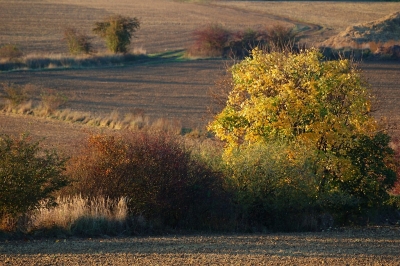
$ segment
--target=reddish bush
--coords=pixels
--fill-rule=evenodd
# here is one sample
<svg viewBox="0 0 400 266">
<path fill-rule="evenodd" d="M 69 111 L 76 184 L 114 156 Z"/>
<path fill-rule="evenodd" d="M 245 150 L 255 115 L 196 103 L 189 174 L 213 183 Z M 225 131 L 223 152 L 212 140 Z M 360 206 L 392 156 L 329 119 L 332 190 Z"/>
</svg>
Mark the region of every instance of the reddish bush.
<svg viewBox="0 0 400 266">
<path fill-rule="evenodd" d="M 99 196 L 114 198 L 125 196 L 129 198 L 129 207 L 132 215 L 140 215 L 158 225 L 178 227 L 184 226 L 194 228 L 203 227 L 211 221 L 222 213 L 221 203 L 228 202 L 223 199 L 222 177 L 203 164 L 192 159 L 189 152 L 184 149 L 176 138 L 164 133 L 153 134 L 142 132 L 134 132 L 127 136 L 121 137 L 101 135 L 91 136 L 79 156 L 71 159 L 68 169 L 69 174 L 76 181 L 73 192 L 92 197 Z"/>
<path fill-rule="evenodd" d="M 190 50 L 190 54 L 194 55 L 215 56 L 222 56 L 224 52 L 225 47 L 227 47 L 229 39 L 231 35 L 230 31 L 218 24 L 211 24 L 199 29 L 195 30 L 193 34 L 194 39 L 194 43 Z"/>
</svg>

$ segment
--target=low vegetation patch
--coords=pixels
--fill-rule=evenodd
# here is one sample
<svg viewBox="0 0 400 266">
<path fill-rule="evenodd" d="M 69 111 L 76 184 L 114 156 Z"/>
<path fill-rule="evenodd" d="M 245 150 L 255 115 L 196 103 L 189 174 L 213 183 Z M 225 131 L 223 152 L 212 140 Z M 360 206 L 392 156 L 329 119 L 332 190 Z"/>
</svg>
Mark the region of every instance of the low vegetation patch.
<svg viewBox="0 0 400 266">
<path fill-rule="evenodd" d="M 62 54 L 28 54 L 22 57 L 17 61 L 13 61 L 7 60 L 0 63 L 0 71 L 23 70 L 41 69 L 76 68 L 107 66 L 114 66 L 130 64 L 141 57 L 141 55 L 135 54 L 116 54 L 98 53 L 96 54 L 83 54 L 74 56 Z"/>
<path fill-rule="evenodd" d="M 218 24 L 210 24 L 198 29 L 193 32 L 194 42 L 192 46 L 188 50 L 188 56 L 200 56 L 223 57 L 240 58 L 242 59 L 250 54 L 250 51 L 257 47 L 267 50 L 275 50 L 280 51 L 292 48 L 296 46 L 298 40 L 297 33 L 294 29 L 279 25 L 275 25 L 265 30 L 261 30 L 247 29 L 243 31 L 233 32 Z"/>
<path fill-rule="evenodd" d="M 6 182 L 3 189 L 1 206 L 2 231 L 22 232 L 30 234 L 44 230 L 74 235 L 107 235 L 160 233 L 172 230 L 211 230 L 248 232 L 326 230 L 345 225 L 400 224 L 398 187 L 399 157 L 400 151 L 398 141 L 395 136 L 391 139 L 384 129 L 372 116 L 372 95 L 350 59 L 327 60 L 315 49 L 299 52 L 279 51 L 271 52 L 255 49 L 250 56 L 230 68 L 231 79 L 224 86 L 229 89 L 223 108 L 207 127 L 216 137 L 195 138 L 195 132 L 182 137 L 179 130 L 172 131 L 153 127 L 132 128 L 109 135 L 92 135 L 82 146 L 82 150 L 66 161 L 52 153 L 46 157 L 35 142 L 19 141 L 4 137 L 3 155 L 0 159 Z M 7 106 L 17 106 L 29 102 L 30 90 L 9 84 L 3 92 Z M 49 116 L 58 115 L 58 106 L 64 105 L 63 96 L 51 91 L 42 91 L 42 101 L 49 101 Z M 62 213 L 72 205 L 85 206 L 75 215 L 71 211 L 62 218 Z M 58 207 L 46 209 L 50 203 L 57 198 Z M 111 126 L 117 119 L 104 119 L 104 124 Z M 9 222 L 15 215 L 14 210 L 19 210 L 17 222 Z M 32 195 L 32 198 L 17 198 L 9 195 Z"/>
<path fill-rule="evenodd" d="M 56 235 L 64 235 L 87 236 L 91 237 L 109 235 L 109 236 L 129 234 L 141 224 L 136 224 L 130 219 L 128 209 L 128 202 L 127 198 L 112 199 L 99 196 L 92 198 L 85 197 L 78 195 L 58 197 L 54 200 L 58 203 L 55 207 L 51 208 L 46 207 L 47 200 L 41 202 L 42 206 L 30 212 L 29 211 L 30 221 L 26 231 L 37 236 Z"/>
<path fill-rule="evenodd" d="M 151 122 L 142 110 L 134 110 L 129 113 L 121 114 L 115 111 L 107 115 L 94 115 L 89 112 L 74 111 L 64 107 L 68 104 L 68 95 L 60 93 L 53 89 L 41 89 L 31 84 L 22 85 L 12 84 L 1 84 L 0 97 L 4 99 L 0 106 L 2 111 L 7 114 L 14 114 L 29 115 L 37 117 L 49 118 L 67 122 L 84 124 L 96 127 L 105 127 L 113 129 L 128 129 L 132 130 L 136 129 L 163 130 L 180 132 L 180 128 L 172 123 L 161 119 Z"/>
</svg>

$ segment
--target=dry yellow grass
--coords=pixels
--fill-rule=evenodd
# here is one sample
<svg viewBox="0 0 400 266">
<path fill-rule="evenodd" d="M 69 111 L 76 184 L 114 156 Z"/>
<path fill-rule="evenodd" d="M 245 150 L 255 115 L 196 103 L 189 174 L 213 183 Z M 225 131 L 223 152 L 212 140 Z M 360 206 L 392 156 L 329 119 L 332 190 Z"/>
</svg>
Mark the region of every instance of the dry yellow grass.
<svg viewBox="0 0 400 266">
<path fill-rule="evenodd" d="M 57 227 L 67 231 L 72 229 L 70 227 L 80 219 L 102 219 L 106 221 L 124 223 L 127 218 L 128 213 L 127 200 L 126 198 L 121 198 L 118 200 L 113 200 L 108 198 L 100 197 L 93 199 L 85 198 L 79 195 L 74 196 L 58 197 L 56 201 L 58 205 L 53 208 L 40 208 L 31 212 L 29 216 L 31 223 L 27 230 Z"/>
</svg>

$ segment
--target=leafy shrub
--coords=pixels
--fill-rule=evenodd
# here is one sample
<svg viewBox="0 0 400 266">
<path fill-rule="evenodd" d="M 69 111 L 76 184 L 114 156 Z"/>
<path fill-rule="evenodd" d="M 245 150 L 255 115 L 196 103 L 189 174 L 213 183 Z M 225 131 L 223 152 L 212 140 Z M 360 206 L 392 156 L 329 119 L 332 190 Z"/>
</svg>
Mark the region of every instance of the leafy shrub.
<svg viewBox="0 0 400 266">
<path fill-rule="evenodd" d="M 0 47 L 0 59 L 5 58 L 3 59 L 10 60 L 11 60 L 19 58 L 24 54 L 22 52 L 16 45 L 12 44 L 8 44 Z"/>
<path fill-rule="evenodd" d="M 195 30 L 193 34 L 194 38 L 194 43 L 190 53 L 194 55 L 218 56 L 222 56 L 224 52 L 224 49 L 228 46 L 228 42 L 231 35 L 230 31 L 229 31 L 222 26 L 218 24 L 210 24 L 202 28 Z"/>
<path fill-rule="evenodd" d="M 189 152 L 184 150 L 174 137 L 163 133 L 153 134 L 142 132 L 135 132 L 130 136 L 121 137 L 109 136 L 91 136 L 80 156 L 73 158 L 68 168 L 71 177 L 76 181 L 73 193 L 80 193 L 92 197 L 96 197 L 100 195 L 111 198 L 128 197 L 130 213 L 135 216 L 139 215 L 155 225 L 161 226 L 184 227 L 190 227 L 219 226 L 210 222 L 217 218 L 224 212 L 217 208 L 224 202 L 221 176 L 210 169 L 205 165 L 191 160 Z"/>
<path fill-rule="evenodd" d="M 64 39 L 67 43 L 68 49 L 70 53 L 74 55 L 81 54 L 88 54 L 93 51 L 92 50 L 93 48 L 91 42 L 90 44 L 90 39 L 87 35 L 80 33 L 74 28 L 66 28 L 64 31 Z"/>
<path fill-rule="evenodd" d="M 136 18 L 125 17 L 118 15 L 116 16 L 112 16 L 108 18 L 103 22 L 95 22 L 95 28 L 93 28 L 93 32 L 97 34 L 101 37 L 105 39 L 107 47 L 111 52 L 118 53 L 123 53 L 127 52 L 127 47 L 131 42 L 131 38 L 135 36 L 133 35 L 140 26 L 140 21 Z"/>
<path fill-rule="evenodd" d="M 393 153 L 389 147 L 388 135 L 376 133 L 379 126 L 370 114 L 371 96 L 358 71 L 354 68 L 349 60 L 325 61 L 317 50 L 306 51 L 301 53 L 281 52 L 268 53 L 255 49 L 250 57 L 232 67 L 233 86 L 224 109 L 208 127 L 217 137 L 226 142 L 225 156 L 228 161 L 235 148 L 257 144 L 264 145 L 278 141 L 283 141 L 294 151 L 299 147 L 310 151 L 308 160 L 316 179 L 317 196 L 321 201 L 320 206 L 324 206 L 328 210 L 340 213 L 348 211 L 355 215 L 359 215 L 371 208 L 377 208 L 383 204 L 383 199 L 387 198 L 387 190 L 391 188 L 395 180 L 394 175 Z M 343 206 L 351 207 L 351 210 L 344 210 Z"/>
<path fill-rule="evenodd" d="M 6 135 L 0 138 L 0 217 L 3 222 L 9 218 L 16 218 L 39 206 L 41 200 L 48 199 L 49 204 L 53 203 L 52 193 L 67 185 L 67 178 L 63 174 L 65 159 L 59 157 L 56 152 L 51 152 L 41 149 L 38 142 L 33 142 L 28 138 L 24 136 L 21 138 L 13 138 Z M 5 229 L 12 229 L 16 224 L 4 225 Z"/>
<path fill-rule="evenodd" d="M 294 160 L 288 160 L 289 151 L 287 146 L 277 143 L 268 143 L 264 145 L 257 144 L 235 149 L 226 161 L 227 165 L 225 175 L 235 197 L 236 207 L 236 221 L 238 229 L 249 230 L 256 228 L 259 232 L 263 228 L 282 231 L 313 230 L 319 230 L 321 226 L 316 217 L 323 212 L 318 208 L 316 199 L 317 193 L 315 176 L 304 155 L 298 157 Z"/>
</svg>

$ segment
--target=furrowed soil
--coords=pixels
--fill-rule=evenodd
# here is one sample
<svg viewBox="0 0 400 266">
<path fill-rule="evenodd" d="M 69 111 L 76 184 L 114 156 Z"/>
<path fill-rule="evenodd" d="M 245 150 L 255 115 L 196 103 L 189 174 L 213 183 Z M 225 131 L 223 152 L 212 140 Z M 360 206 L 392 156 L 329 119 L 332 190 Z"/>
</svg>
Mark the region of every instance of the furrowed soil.
<svg viewBox="0 0 400 266">
<path fill-rule="evenodd" d="M 89 35 L 94 22 L 116 13 L 140 18 L 142 25 L 133 44 L 133 50 L 150 53 L 159 53 L 184 49 L 190 45 L 193 30 L 208 23 L 219 23 L 233 30 L 243 30 L 250 27 L 261 28 L 278 23 L 293 25 L 303 29 L 304 40 L 310 44 L 321 42 L 343 30 L 348 26 L 377 19 L 399 10 L 399 3 L 320 2 L 202 1 L 141 0 L 0 0 L 0 44 L 15 43 L 26 53 L 43 54 L 67 52 L 66 46 L 62 39 L 63 29 L 68 26 L 76 27 Z M 191 265 L 314 265 L 318 264 L 337 265 L 399 265 L 400 232 L 398 227 L 343 230 L 331 232 L 279 234 L 180 236 L 86 239 L 75 238 L 0 242 L 0 265 Z M 210 106 L 216 108 L 209 93 L 216 81 L 224 75 L 226 66 L 232 62 L 219 59 L 173 62 L 135 63 L 129 66 L 80 69 L 24 70 L 0 73 L 0 83 L 32 84 L 37 88 L 32 91 L 36 102 L 42 89 L 50 88 L 66 95 L 70 101 L 63 108 L 105 116 L 116 111 L 122 114 L 140 109 L 154 121 L 159 118 L 167 119 L 183 127 L 203 129 L 213 116 L 207 111 Z M 83 138 L 92 132 L 112 132 L 113 130 L 65 122 L 52 119 L 0 113 L 0 134 L 14 135 L 29 132 L 33 139 L 43 139 L 44 148 L 55 148 L 68 154 L 78 151 Z M 388 124 L 394 128 L 399 121 L 400 105 L 400 66 L 399 62 L 363 62 L 359 65 L 377 98 L 375 115 L 377 119 L 383 116 L 387 117 Z M 92 42 L 98 51 L 105 51 L 104 43 L 96 37 Z"/>
<path fill-rule="evenodd" d="M 95 239 L 57 239 L 16 241 L 5 243 L 0 243 L 0 265 L 323 265 L 400 265 L 399 249 L 400 243 L 400 228 L 382 228 L 358 229 L 316 233 L 267 234 L 247 235 L 210 235 L 184 236 L 144 237 Z"/>
<path fill-rule="evenodd" d="M 87 112 L 106 117 L 115 111 L 122 114 L 137 110 L 141 110 L 150 117 L 152 121 L 163 118 L 168 120 L 167 123 L 175 124 L 184 128 L 199 129 L 204 129 L 206 124 L 213 118 L 208 109 L 218 110 L 218 106 L 214 105 L 210 92 L 215 88 L 215 82 L 226 73 L 225 67 L 228 62 L 221 60 L 197 60 L 184 62 L 173 62 L 160 64 L 128 66 L 124 67 L 69 70 L 31 71 L 21 71 L 4 73 L 0 74 L 0 82 L 10 82 L 18 84 L 25 84 L 29 83 L 38 86 L 37 91 L 32 91 L 32 95 L 40 95 L 42 88 L 53 88 L 69 97 L 68 103 L 62 108 L 68 108 L 74 111 Z M 64 122 L 48 118 L 34 118 L 30 116 L 21 116 L 0 114 L 0 133 L 7 134 L 19 134 L 29 132 L 32 137 L 39 139 L 44 138 L 43 144 L 48 148 L 58 148 L 66 152 L 77 151 L 82 139 L 86 138 L 89 133 L 110 132 L 108 128 L 101 128 Z M 385 118 L 385 122 L 394 130 L 393 134 L 398 134 L 397 125 L 400 121 L 400 83 L 398 79 L 400 72 L 400 64 L 393 62 L 365 62 L 360 64 L 363 75 L 371 85 L 371 89 L 376 96 L 375 106 L 377 110 L 374 114 L 377 119 Z"/>
</svg>

